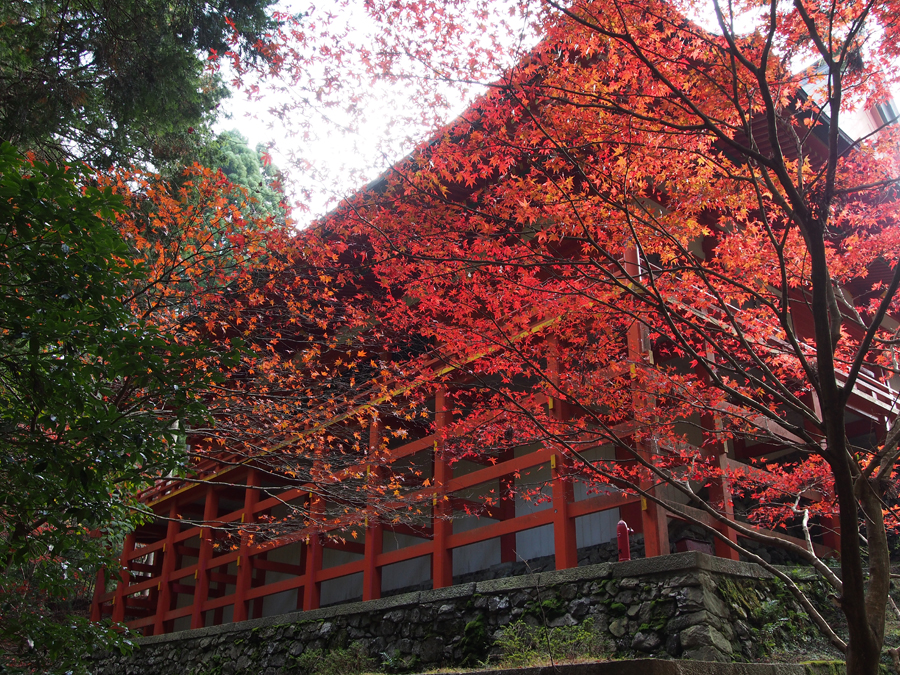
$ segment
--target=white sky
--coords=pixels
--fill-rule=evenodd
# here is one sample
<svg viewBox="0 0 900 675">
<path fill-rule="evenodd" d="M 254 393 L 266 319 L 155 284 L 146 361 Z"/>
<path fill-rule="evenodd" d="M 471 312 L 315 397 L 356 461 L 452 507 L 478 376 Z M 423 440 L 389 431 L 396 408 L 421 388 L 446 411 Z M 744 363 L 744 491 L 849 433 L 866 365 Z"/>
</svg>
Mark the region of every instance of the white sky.
<svg viewBox="0 0 900 675">
<path fill-rule="evenodd" d="M 235 129 L 248 139 L 251 147 L 259 143 L 271 146 L 273 161 L 288 177 L 286 189 L 292 200 L 309 211 L 295 210 L 294 217 L 301 227 L 336 206 L 342 198 L 351 194 L 375 178 L 420 143 L 429 140 L 437 129 L 464 111 L 473 98 L 484 90 L 479 85 L 438 85 L 428 71 L 430 64 L 401 59 L 403 71 L 413 73 L 413 81 L 384 78 L 374 82 L 362 73 L 362 66 L 349 57 L 343 65 L 349 75 L 335 89 L 330 100 L 326 97 L 320 102 L 315 99 L 317 85 L 335 81 L 339 68 L 330 73 L 325 65 L 314 66 L 299 76 L 304 86 L 286 86 L 284 81 L 244 82 L 244 91 L 235 91 L 223 105 L 223 116 L 216 125 L 216 131 Z M 356 44 L 367 48 L 374 42 L 376 27 L 368 24 L 364 11 L 351 8 L 362 0 L 349 0 L 350 9 L 334 10 L 340 12 L 327 29 L 342 34 L 341 47 Z M 521 34 L 506 37 L 510 52 L 530 48 L 537 40 L 523 41 Z M 430 100 L 424 104 L 418 84 L 427 83 L 430 95 L 443 98 L 442 102 Z M 301 25 L 311 24 L 329 12 L 314 8 Z M 250 84 L 258 84 L 261 92 L 255 101 L 248 101 L 245 91 Z M 489 4 L 499 10 L 517 4 L 520 0 L 490 0 Z M 290 12 L 302 11 L 302 0 L 291 0 Z M 423 108 L 434 115 L 429 119 L 418 119 Z M 350 113 L 341 108 L 357 98 Z M 232 76 L 223 72 L 226 82 Z M 291 109 L 286 114 L 277 108 Z"/>
</svg>

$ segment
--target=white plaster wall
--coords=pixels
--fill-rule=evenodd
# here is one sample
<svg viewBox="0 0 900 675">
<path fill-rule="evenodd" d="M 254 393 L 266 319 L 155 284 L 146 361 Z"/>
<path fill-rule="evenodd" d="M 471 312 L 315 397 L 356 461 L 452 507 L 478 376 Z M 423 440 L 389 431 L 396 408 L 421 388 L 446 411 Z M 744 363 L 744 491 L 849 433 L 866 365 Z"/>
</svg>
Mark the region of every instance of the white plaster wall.
<svg viewBox="0 0 900 675">
<path fill-rule="evenodd" d="M 552 493 L 550 482 L 552 476 L 549 464 L 543 464 L 523 471 L 515 480 L 516 499 L 515 500 L 517 517 L 546 510 L 552 507 L 551 497 Z M 526 560 L 553 554 L 554 550 L 553 525 L 550 524 L 516 533 L 516 555 L 518 560 Z"/>
<path fill-rule="evenodd" d="M 276 594 L 263 597 L 262 617 L 277 615 L 297 610 L 298 592 L 296 588 Z M 301 543 L 297 542 L 285 546 L 270 550 L 266 556 L 269 561 L 278 562 L 295 565 L 300 565 L 302 547 Z M 270 584 L 295 577 L 295 575 L 270 571 L 266 571 L 266 583 Z"/>
<path fill-rule="evenodd" d="M 426 555 L 413 559 L 382 567 L 382 591 L 384 592 L 415 585 L 431 580 L 431 555 Z M 428 540 L 408 535 L 385 531 L 383 537 L 383 552 L 396 551 Z"/>
<path fill-rule="evenodd" d="M 453 575 L 460 575 L 488 568 L 501 562 L 500 545 L 500 538 L 494 538 L 489 540 L 453 549 Z M 496 523 L 498 521 L 486 517 L 470 516 L 459 516 L 453 520 L 453 533 L 459 533 L 469 531 L 485 525 Z"/>
<path fill-rule="evenodd" d="M 324 606 L 361 598 L 363 587 L 363 572 L 357 573 L 322 582 L 320 589 L 320 604 Z"/>
</svg>

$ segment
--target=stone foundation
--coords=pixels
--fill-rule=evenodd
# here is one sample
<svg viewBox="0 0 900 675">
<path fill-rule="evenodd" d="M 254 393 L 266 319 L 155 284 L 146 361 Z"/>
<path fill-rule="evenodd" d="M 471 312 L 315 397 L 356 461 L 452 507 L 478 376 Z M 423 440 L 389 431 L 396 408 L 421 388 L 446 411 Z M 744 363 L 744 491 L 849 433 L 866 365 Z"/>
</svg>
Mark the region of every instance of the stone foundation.
<svg viewBox="0 0 900 675">
<path fill-rule="evenodd" d="M 220 675 L 249 672 L 271 675 L 302 672 L 297 660 L 304 652 L 342 649 L 352 645 L 377 661 L 390 658 L 411 668 L 431 668 L 483 661 L 496 651 L 496 643 L 505 627 L 517 622 L 554 627 L 589 624 L 608 655 L 688 659 L 719 662 L 741 661 L 760 655 L 755 637 L 765 626 L 790 616 L 799 624 L 806 622 L 799 609 L 771 576 L 756 565 L 729 561 L 694 551 L 666 556 L 462 584 L 447 588 L 424 591 L 197 630 L 138 639 L 136 651 L 128 656 L 97 655 L 95 674 L 171 675 L 177 673 Z"/>
</svg>

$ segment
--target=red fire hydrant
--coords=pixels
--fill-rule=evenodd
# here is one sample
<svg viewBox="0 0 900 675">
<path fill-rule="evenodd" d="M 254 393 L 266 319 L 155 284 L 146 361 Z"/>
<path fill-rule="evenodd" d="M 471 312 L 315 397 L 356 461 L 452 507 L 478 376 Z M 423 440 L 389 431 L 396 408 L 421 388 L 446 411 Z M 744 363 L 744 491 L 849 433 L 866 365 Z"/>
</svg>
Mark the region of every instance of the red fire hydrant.
<svg viewBox="0 0 900 675">
<path fill-rule="evenodd" d="M 632 531 L 624 520 L 620 520 L 617 525 L 618 560 L 621 562 L 631 560 L 630 550 L 629 535 Z"/>
</svg>

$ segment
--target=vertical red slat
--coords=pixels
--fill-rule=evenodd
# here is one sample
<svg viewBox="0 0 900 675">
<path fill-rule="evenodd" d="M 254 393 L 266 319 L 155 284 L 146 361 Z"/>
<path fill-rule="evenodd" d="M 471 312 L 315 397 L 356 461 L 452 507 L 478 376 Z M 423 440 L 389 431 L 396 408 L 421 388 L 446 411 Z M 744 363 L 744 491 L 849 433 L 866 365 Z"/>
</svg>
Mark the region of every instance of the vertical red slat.
<svg viewBox="0 0 900 675">
<path fill-rule="evenodd" d="M 436 438 L 434 452 L 434 468 L 433 475 L 436 491 L 433 506 L 433 537 L 432 576 L 433 588 L 452 586 L 452 552 L 447 546 L 447 540 L 452 531 L 452 512 L 449 500 L 445 500 L 444 486 L 448 484 L 452 477 L 452 471 L 444 456 L 445 444 L 444 431 L 449 423 L 450 409 L 445 390 L 438 390 L 435 400 L 435 430 Z"/>
<path fill-rule="evenodd" d="M 553 526 L 554 534 L 555 562 L 557 570 L 578 567 L 576 534 L 574 518 L 570 517 L 569 506 L 574 500 L 573 487 L 571 481 L 566 479 L 565 460 L 560 457 L 555 457 L 555 461 L 551 463 L 552 485 L 552 507 L 554 511 Z"/>
<path fill-rule="evenodd" d="M 133 532 L 126 535 L 123 546 L 123 551 L 120 560 L 120 579 L 116 590 L 112 618 L 113 623 L 119 623 L 124 622 L 126 615 L 126 606 L 127 598 L 126 594 L 127 588 L 130 582 L 130 575 L 128 568 L 135 545 L 135 533 Z"/>
<path fill-rule="evenodd" d="M 243 621 L 248 618 L 246 595 L 252 583 L 253 565 L 249 552 L 251 540 L 248 531 L 242 531 L 238 562 L 233 618 L 234 622 Z M 251 525 L 255 520 L 254 508 L 259 498 L 259 473 L 251 467 L 247 473 L 242 520 L 244 525 Z"/>
<path fill-rule="evenodd" d="M 303 592 L 303 609 L 307 611 L 318 608 L 320 604 L 320 583 L 317 579 L 318 572 L 322 569 L 323 549 L 319 532 L 314 530 L 310 535 L 306 545 L 306 567 L 305 572 L 306 580 Z M 313 521 L 317 520 L 324 511 L 324 499 L 310 492 L 309 499 L 309 510 Z"/>
<path fill-rule="evenodd" d="M 159 635 L 165 633 L 165 615 L 171 608 L 172 603 L 171 582 L 171 575 L 176 570 L 177 555 L 175 539 L 180 530 L 180 524 L 177 519 L 177 500 L 173 500 L 169 510 L 165 544 L 164 545 L 162 567 L 156 609 L 156 614 L 153 627 L 153 635 Z"/>
<path fill-rule="evenodd" d="M 650 499 L 642 499 L 641 528 L 644 536 L 645 556 L 652 557 L 669 554 L 668 519 L 666 511 Z M 644 327 L 636 321 L 629 328 L 627 335 L 627 352 L 628 360 L 632 365 L 633 376 L 637 371 L 637 364 L 644 362 L 646 350 L 643 343 L 645 336 Z M 649 419 L 651 414 L 648 408 L 655 408 L 655 399 L 642 393 L 635 384 L 633 388 L 634 407 L 645 419 Z M 625 270 L 628 274 L 635 278 L 641 275 L 637 249 L 633 245 L 626 250 Z M 653 462 L 653 449 L 642 442 L 636 442 L 636 450 L 641 457 L 649 462 Z M 640 487 L 651 495 L 655 494 L 654 480 L 646 480 L 641 483 Z"/>
<path fill-rule="evenodd" d="M 218 517 L 218 495 L 211 484 L 207 487 L 204 511 L 204 526 L 201 530 L 200 537 L 200 546 L 193 605 L 191 619 L 191 629 L 204 628 L 205 618 L 202 608 L 209 596 L 209 587 L 210 583 L 208 565 L 209 561 L 212 556 L 214 532 L 210 524 Z"/>
<path fill-rule="evenodd" d="M 381 598 L 381 570 L 376 563 L 376 556 L 382 552 L 383 544 L 383 527 L 372 504 L 377 497 L 373 495 L 369 495 L 370 506 L 367 511 L 364 546 L 363 601 Z M 377 456 L 382 441 L 381 424 L 377 418 L 372 421 L 370 428 L 369 449 L 370 455 Z M 376 467 L 373 471 L 370 466 L 368 478 L 369 484 L 374 487 L 379 479 L 380 470 Z"/>
</svg>

